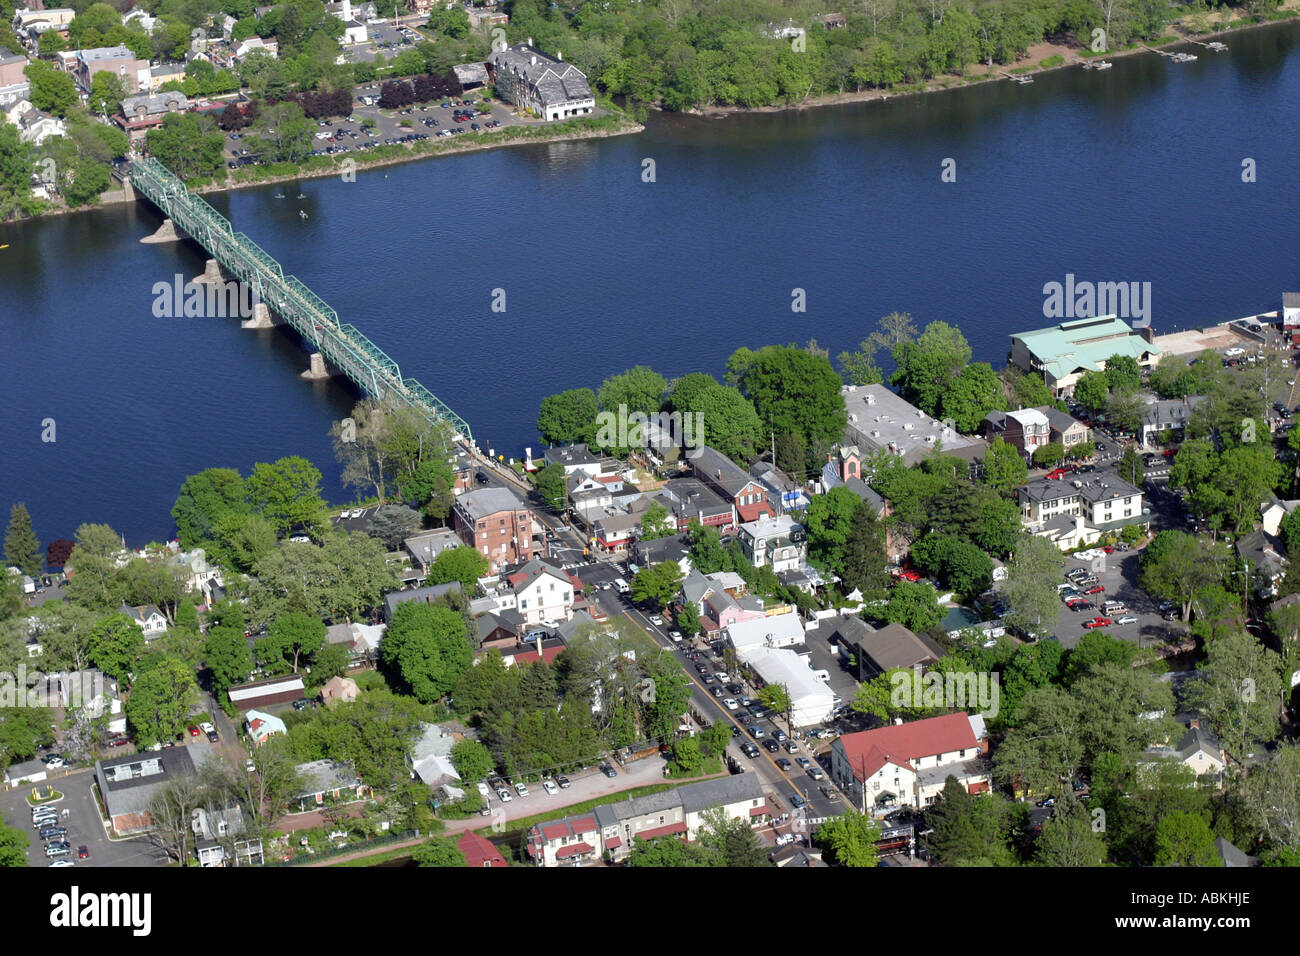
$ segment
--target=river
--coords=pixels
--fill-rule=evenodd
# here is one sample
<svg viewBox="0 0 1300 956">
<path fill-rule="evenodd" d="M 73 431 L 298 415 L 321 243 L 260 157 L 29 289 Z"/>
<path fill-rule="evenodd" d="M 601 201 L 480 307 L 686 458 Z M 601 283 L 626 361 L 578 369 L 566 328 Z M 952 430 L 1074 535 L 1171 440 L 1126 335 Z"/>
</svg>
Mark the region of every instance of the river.
<svg viewBox="0 0 1300 956">
<path fill-rule="evenodd" d="M 209 201 L 469 422 L 480 445 L 513 456 L 538 445 L 533 424 L 541 397 L 646 363 L 670 377 L 698 370 L 719 374 L 735 347 L 816 340 L 833 353 L 854 346 L 886 311 L 910 310 L 920 323 L 940 319 L 960 325 L 979 359 L 1003 365 L 1011 332 L 1043 326 L 1043 285 L 1072 273 L 1082 280 L 1151 282 L 1153 324 L 1159 333 L 1276 308 L 1282 292 L 1300 288 L 1295 248 L 1300 144 L 1300 27 L 1290 25 L 1229 36 L 1230 52 L 1179 65 L 1152 54 L 1120 58 L 1109 72 L 1055 71 L 1024 87 L 1001 81 L 953 92 L 802 111 L 709 118 L 652 114 L 642 135 L 529 146 L 421 161 L 360 173 L 354 182 L 315 180 L 284 186 L 209 195 Z M 344 382 L 305 384 L 306 356 L 290 333 L 243 331 L 234 319 L 155 318 L 153 285 L 199 274 L 204 256 L 191 244 L 141 245 L 161 217 L 144 202 L 0 228 L 0 314 L 5 453 L 0 464 L 0 505 L 25 500 L 42 541 L 69 535 L 84 521 L 111 523 L 135 546 L 173 534 L 168 509 L 184 476 L 213 465 L 249 469 L 254 462 L 299 453 L 323 468 L 327 497 L 345 499 L 326 432 L 357 397 Z M 956 160 L 956 182 L 941 181 L 943 160 Z M 1257 182 L 1241 181 L 1245 158 L 1255 160 Z M 806 293 L 806 312 L 791 311 L 794 289 Z M 506 311 L 491 310 L 496 289 L 505 290 Z M 654 160 L 654 182 L 643 182 L 644 160 Z"/>
</svg>

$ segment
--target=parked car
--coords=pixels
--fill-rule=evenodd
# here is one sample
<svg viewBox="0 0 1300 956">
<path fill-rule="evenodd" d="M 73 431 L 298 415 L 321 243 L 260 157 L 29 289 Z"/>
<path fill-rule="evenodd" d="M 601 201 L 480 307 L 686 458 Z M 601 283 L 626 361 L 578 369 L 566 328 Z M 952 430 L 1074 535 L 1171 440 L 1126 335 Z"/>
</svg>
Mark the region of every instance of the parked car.
<svg viewBox="0 0 1300 956">
<path fill-rule="evenodd" d="M 723 701 L 724 706 L 726 706 L 729 711 L 736 711 L 739 707 L 738 702 L 732 698 L 725 698 Z"/>
<path fill-rule="evenodd" d="M 567 776 L 560 774 L 555 779 L 560 789 L 567 789 L 572 785 Z"/>
<path fill-rule="evenodd" d="M 50 754 L 42 758 L 42 761 L 48 769 L 60 769 L 66 766 L 65 762 L 62 756 L 57 754 Z"/>
<path fill-rule="evenodd" d="M 42 827 L 38 832 L 39 837 L 43 840 L 50 840 L 56 837 L 61 837 L 66 835 L 67 831 L 65 827 L 51 825 Z"/>
<path fill-rule="evenodd" d="M 509 791 L 504 787 L 498 787 L 496 791 L 498 797 L 502 803 L 506 803 L 511 802 L 513 798 Z"/>
<path fill-rule="evenodd" d="M 798 753 L 798 746 L 795 742 L 787 740 L 783 744 L 783 748 L 787 753 L 794 754 Z"/>
<path fill-rule="evenodd" d="M 600 768 L 601 772 L 608 778 L 614 778 L 618 776 L 617 772 L 611 764 L 607 763 L 603 763 Z"/>
<path fill-rule="evenodd" d="M 45 846 L 44 851 L 47 858 L 52 858 L 69 855 L 70 850 L 70 845 L 66 843 L 50 843 Z"/>
<path fill-rule="evenodd" d="M 794 768 L 789 760 L 783 757 L 775 761 L 779 769 L 783 771 L 790 771 Z"/>
<path fill-rule="evenodd" d="M 795 758 L 797 764 L 801 767 L 807 769 L 813 764 L 810 759 L 804 756 L 799 756 Z"/>
<path fill-rule="evenodd" d="M 521 798 L 529 796 L 529 790 L 524 782 L 521 781 L 514 784 L 514 789 Z"/>
<path fill-rule="evenodd" d="M 1084 593 L 1090 595 L 1105 593 L 1105 587 L 1100 585 L 1096 585 L 1086 589 Z"/>
<path fill-rule="evenodd" d="M 1138 619 L 1134 616 L 1129 615 L 1117 618 L 1114 622 L 1118 625 L 1133 624 L 1138 622 Z"/>
<path fill-rule="evenodd" d="M 1047 808 L 1054 807 L 1056 802 L 1055 797 L 1049 797 L 1037 802 L 1036 806 L 1040 808 Z"/>
<path fill-rule="evenodd" d="M 770 753 L 777 753 L 779 749 L 777 742 L 769 738 L 762 741 L 764 746 Z"/>
<path fill-rule="evenodd" d="M 821 768 L 815 765 L 812 765 L 807 768 L 807 774 L 813 779 L 819 781 L 824 779 L 824 773 Z"/>
<path fill-rule="evenodd" d="M 548 778 L 542 780 L 541 785 L 543 790 L 549 795 L 557 794 L 559 789 L 553 780 Z"/>
<path fill-rule="evenodd" d="M 1086 629 L 1096 628 L 1109 626 L 1114 623 L 1111 619 L 1098 616 L 1091 620 L 1084 622 L 1083 627 Z"/>
</svg>

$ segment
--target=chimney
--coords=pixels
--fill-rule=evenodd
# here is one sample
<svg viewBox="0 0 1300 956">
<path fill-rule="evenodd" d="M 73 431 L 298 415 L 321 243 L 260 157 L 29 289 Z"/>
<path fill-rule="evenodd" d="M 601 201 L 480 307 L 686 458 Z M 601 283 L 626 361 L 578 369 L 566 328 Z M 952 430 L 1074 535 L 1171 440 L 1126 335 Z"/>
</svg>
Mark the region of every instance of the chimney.
<svg viewBox="0 0 1300 956">
<path fill-rule="evenodd" d="M 562 51 L 557 49 L 557 56 L 556 54 L 557 61 L 563 62 Z"/>
<path fill-rule="evenodd" d="M 527 38 L 527 45 L 531 47 L 533 44 L 533 39 L 531 36 Z"/>
<path fill-rule="evenodd" d="M 1200 728 L 1200 720 L 1198 715 L 1197 717 L 1193 717 L 1189 720 L 1188 725 L 1188 730 L 1195 730 Z"/>
<path fill-rule="evenodd" d="M 537 62 L 536 54 L 530 57 L 530 65 L 536 66 Z"/>
</svg>

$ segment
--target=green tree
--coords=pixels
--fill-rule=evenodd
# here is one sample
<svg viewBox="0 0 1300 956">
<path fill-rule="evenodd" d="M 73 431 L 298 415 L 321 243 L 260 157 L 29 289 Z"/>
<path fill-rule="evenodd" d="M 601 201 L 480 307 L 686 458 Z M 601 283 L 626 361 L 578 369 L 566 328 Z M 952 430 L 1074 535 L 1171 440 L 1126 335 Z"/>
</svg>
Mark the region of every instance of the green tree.
<svg viewBox="0 0 1300 956">
<path fill-rule="evenodd" d="M 533 477 L 534 486 L 544 503 L 558 514 L 563 515 L 567 509 L 568 496 L 567 487 L 568 474 L 563 464 L 556 462 L 539 469 Z"/>
<path fill-rule="evenodd" d="M 38 60 L 31 60 L 26 64 L 24 71 L 30 86 L 28 97 L 35 108 L 61 117 L 66 115 L 76 104 L 78 99 L 75 83 L 71 75 L 60 70 L 51 64 Z"/>
<path fill-rule="evenodd" d="M 878 863 L 876 845 L 880 838 L 880 828 L 871 818 L 850 808 L 841 815 L 829 819 L 818 827 L 815 838 L 816 842 L 823 850 L 829 862 L 835 865 L 850 867 L 875 867 Z"/>
<path fill-rule="evenodd" d="M 853 520 L 863 501 L 847 486 L 839 486 L 829 490 L 826 494 L 813 497 L 808 504 L 804 519 L 808 535 L 808 551 L 810 563 L 839 575 L 843 570 L 844 549 L 853 527 Z"/>
<path fill-rule="evenodd" d="M 671 536 L 677 533 L 676 522 L 670 516 L 666 507 L 655 500 L 647 508 L 641 520 L 639 537 L 643 540 L 651 540 Z"/>
<path fill-rule="evenodd" d="M 537 421 L 537 429 L 542 439 L 552 445 L 592 441 L 595 436 L 597 409 L 597 395 L 589 388 L 577 388 L 543 398 Z"/>
<path fill-rule="evenodd" d="M 877 517 L 873 508 L 865 500 L 860 502 L 851 519 L 848 534 L 843 548 L 840 575 L 846 587 L 860 591 L 865 598 L 871 600 L 883 597 L 890 581 L 886 543 L 886 528 L 884 522 Z"/>
<path fill-rule="evenodd" d="M 421 522 L 420 515 L 414 510 L 404 505 L 381 505 L 375 510 L 366 533 L 383 543 L 385 547 L 391 550 L 397 550 L 407 538 L 412 536 L 419 530 Z"/>
<path fill-rule="evenodd" d="M 1035 466 L 1042 468 L 1050 468 L 1056 465 L 1065 458 L 1065 448 L 1061 442 L 1052 442 L 1034 450 L 1032 458 Z"/>
<path fill-rule="evenodd" d="M 827 358 L 792 346 L 768 346 L 756 352 L 737 382 L 740 390 L 753 404 L 766 432 L 781 434 L 791 433 L 800 435 L 810 444 L 817 441 L 833 442 L 842 437 L 848 419 L 841 390 L 842 382 Z"/>
<path fill-rule="evenodd" d="M 75 533 L 76 544 L 66 564 L 70 574 L 66 589 L 69 600 L 93 610 L 110 610 L 120 606 L 125 596 L 126 588 L 116 566 L 117 557 L 125 550 L 121 538 L 109 525 L 82 524 Z"/>
<path fill-rule="evenodd" d="M 412 860 L 420 867 L 467 867 L 466 859 L 452 837 L 434 837 L 414 848 L 411 855 Z"/>
<path fill-rule="evenodd" d="M 1057 587 L 1065 558 L 1056 546 L 1044 538 L 1023 534 L 1016 541 L 1014 554 L 1007 567 L 1007 577 L 1001 588 L 1001 593 L 1009 608 L 1006 618 L 1008 624 L 1026 634 L 1040 635 L 1053 629 L 1059 613 L 1059 594 Z"/>
<path fill-rule="evenodd" d="M 898 623 L 915 632 L 929 630 L 938 626 L 944 615 L 937 601 L 938 596 L 933 586 L 923 582 L 899 581 L 893 589 L 885 606 L 880 609 L 869 609 L 868 613 L 886 621 Z"/>
<path fill-rule="evenodd" d="M 89 636 L 89 659 L 92 664 L 109 676 L 116 679 L 125 686 L 131 683 L 129 675 L 134 671 L 145 651 L 145 643 L 142 631 L 130 618 L 123 614 L 115 614 L 101 620 L 91 628 Z"/>
<path fill-rule="evenodd" d="M 1085 408 L 1093 412 L 1100 412 L 1104 410 L 1109 391 L 1109 382 L 1105 373 L 1098 371 L 1085 371 L 1075 385 L 1073 392 L 1074 399 Z"/>
<path fill-rule="evenodd" d="M 1028 467 L 1021 451 L 998 436 L 994 438 L 985 456 L 984 482 L 990 487 L 1000 492 L 1006 493 L 1027 482 Z"/>
<path fill-rule="evenodd" d="M 938 865 L 1006 866 L 1012 864 L 1012 854 L 1008 843 L 1006 827 L 1007 805 L 990 794 L 971 795 L 954 777 L 949 776 L 943 789 L 929 812 L 927 822 L 934 831 L 929 840 L 932 857 Z"/>
<path fill-rule="evenodd" d="M 947 384 L 942 393 L 941 408 L 943 417 L 954 420 L 957 431 L 964 433 L 973 433 L 978 430 L 985 417 L 990 411 L 1005 410 L 1006 404 L 1001 383 L 991 366 L 986 363 L 975 363 L 966 366 Z"/>
<path fill-rule="evenodd" d="M 275 162 L 299 162 L 311 153 L 316 124 L 306 118 L 301 106 L 292 102 L 282 102 L 265 107 L 262 111 L 256 125 L 246 137 L 249 142 L 250 151 L 258 153 L 267 160 Z"/>
<path fill-rule="evenodd" d="M 681 776 L 689 777 L 700 773 L 703 767 L 703 757 L 699 741 L 694 738 L 687 737 L 674 740 L 671 746 L 672 760 Z"/>
<path fill-rule="evenodd" d="M 1244 631 L 1225 635 L 1206 644 L 1206 661 L 1198 680 L 1188 682 L 1186 693 L 1189 704 L 1203 714 L 1228 751 L 1239 759 L 1258 743 L 1276 738 L 1284 686 L 1280 656 Z"/>
<path fill-rule="evenodd" d="M 327 509 L 320 492 L 321 472 L 306 459 L 296 456 L 280 458 L 272 463 L 257 463 L 245 484 L 249 500 L 254 510 L 272 522 L 281 534 L 297 528 L 305 528 L 315 532 L 324 522 L 323 517 Z"/>
<path fill-rule="evenodd" d="M 634 844 L 626 860 L 627 866 L 660 868 L 671 867 L 707 867 L 716 865 L 713 854 L 697 843 L 688 843 L 675 836 L 668 836 L 654 839 L 648 841 L 640 837 L 634 837 Z"/>
<path fill-rule="evenodd" d="M 1093 829 L 1091 818 L 1086 806 L 1071 796 L 1060 798 L 1036 843 L 1035 862 L 1041 866 L 1056 867 L 1096 867 L 1104 865 L 1107 855 L 1107 846 L 1101 834 Z"/>
<path fill-rule="evenodd" d="M 185 729 L 191 711 L 198 701 L 198 691 L 193 670 L 182 661 L 165 655 L 157 655 L 159 659 L 144 668 L 131 689 L 131 693 L 126 703 L 126 715 L 137 744 L 142 746 L 172 740 Z"/>
<path fill-rule="evenodd" d="M 218 174 L 223 168 L 223 151 L 226 139 L 210 116 L 188 112 L 166 114 L 161 126 L 146 132 L 146 144 L 149 152 L 169 169 L 185 181 Z"/>
<path fill-rule="evenodd" d="M 680 588 L 683 578 L 683 574 L 680 565 L 674 561 L 666 561 L 637 572 L 630 583 L 631 595 L 634 601 L 641 603 L 648 603 L 663 609 L 670 603 Z"/>
<path fill-rule="evenodd" d="M 309 658 L 323 646 L 327 628 L 320 619 L 298 611 L 292 611 L 279 617 L 270 625 L 266 636 L 255 643 L 258 657 L 266 661 L 278 658 L 290 661 L 293 673 L 297 673 L 300 661 L 304 656 Z"/>
<path fill-rule="evenodd" d="M 254 667 L 252 655 L 242 630 L 233 626 L 211 627 L 202 646 L 202 656 L 210 672 L 213 695 L 219 698 L 229 687 L 246 680 Z"/>
<path fill-rule="evenodd" d="M 18 502 L 11 507 L 10 520 L 6 531 L 4 548 L 6 564 L 18 568 L 26 575 L 36 577 L 42 573 L 44 564 L 40 543 L 33 530 L 30 515 L 24 503 Z"/>
<path fill-rule="evenodd" d="M 600 409 L 616 413 L 623 409 L 628 413 L 636 412 L 651 413 L 659 412 L 668 384 L 664 377 L 649 367 L 639 365 L 622 373 L 607 377 L 596 394 Z"/>
<path fill-rule="evenodd" d="M 92 112 L 107 115 L 115 114 L 119 109 L 126 94 L 119 76 L 108 71 L 100 71 L 93 76 L 87 105 Z"/>
<path fill-rule="evenodd" d="M 721 537 L 717 528 L 702 524 L 699 520 L 693 519 L 688 526 L 687 537 L 692 566 L 705 575 L 731 569 L 731 561 L 728 553 L 721 542 Z"/>
<path fill-rule="evenodd" d="M 683 432 L 688 413 L 697 426 L 694 439 L 697 444 L 706 445 L 735 460 L 744 461 L 752 458 L 763 437 L 763 426 L 752 402 L 735 387 L 719 384 L 712 376 L 702 373 L 692 373 L 674 381 L 666 406 L 683 417 Z"/>
<path fill-rule="evenodd" d="M 472 662 L 472 650 L 467 638 L 467 626 L 460 615 L 446 607 L 407 602 L 399 605 L 391 620 L 380 650 L 382 663 L 423 703 L 430 703 L 447 694 Z"/>
<path fill-rule="evenodd" d="M 1182 605 L 1184 619 L 1188 618 L 1195 593 L 1201 588 L 1222 579 L 1226 558 L 1221 547 L 1209 541 L 1178 531 L 1167 530 L 1159 532 L 1146 549 L 1141 560 L 1140 582 L 1143 588 L 1156 597 L 1178 602 Z"/>
<path fill-rule="evenodd" d="M 494 763 L 489 749 L 478 741 L 463 739 L 452 746 L 451 759 L 462 781 L 469 783 L 485 779 L 496 771 Z"/>
<path fill-rule="evenodd" d="M 713 866 L 730 867 L 764 867 L 770 865 L 760 842 L 748 819 L 740 818 L 729 818 L 721 808 L 713 808 L 703 812 L 704 821 L 697 832 L 697 839 L 701 845 L 714 859 Z"/>
<path fill-rule="evenodd" d="M 1155 837 L 1156 847 L 1155 865 L 1163 867 L 1185 866 L 1214 867 L 1224 865 L 1214 846 L 1214 835 L 1204 818 L 1197 814 L 1175 811 L 1162 818 L 1157 825 Z"/>
<path fill-rule="evenodd" d="M 230 515 L 246 515 L 250 513 L 243 479 L 235 469 L 213 468 L 185 478 L 171 512 L 178 528 L 178 538 L 182 546 L 186 549 L 203 546 L 216 539 L 218 522 Z"/>
<path fill-rule="evenodd" d="M 284 542 L 254 566 L 255 579 L 248 591 L 249 623 L 261 628 L 289 611 L 300 611 L 318 619 L 347 617 L 354 619 L 380 604 L 384 593 L 400 586 L 382 544 L 364 534 L 331 533 L 321 546 L 305 543 Z"/>
<path fill-rule="evenodd" d="M 19 830 L 0 823 L 0 867 L 24 867 L 28 865 L 26 856 L 26 852 L 29 845 L 29 837 Z"/>
<path fill-rule="evenodd" d="M 1115 354 L 1105 361 L 1105 375 L 1109 389 L 1127 392 L 1135 392 L 1142 387 L 1142 370 L 1134 356 Z"/>
<path fill-rule="evenodd" d="M 905 398 L 932 416 L 937 416 L 940 410 L 942 397 L 949 384 L 957 378 L 969 363 L 972 353 L 971 347 L 959 329 L 944 322 L 930 322 L 915 342 L 903 341 L 896 345 L 892 352 L 897 368 L 890 379 L 890 383 L 900 387 Z"/>
<path fill-rule="evenodd" d="M 425 584 L 435 585 L 459 581 L 467 594 L 474 592 L 478 579 L 487 575 L 489 567 L 488 559 L 473 547 L 461 546 L 443 551 L 435 560 L 431 566 Z"/>
<path fill-rule="evenodd" d="M 1112 664 L 1121 668 L 1130 667 L 1138 649 L 1133 643 L 1110 636 L 1099 628 L 1086 633 L 1067 654 L 1063 678 L 1066 687 L 1070 686 L 1102 664 Z"/>
</svg>

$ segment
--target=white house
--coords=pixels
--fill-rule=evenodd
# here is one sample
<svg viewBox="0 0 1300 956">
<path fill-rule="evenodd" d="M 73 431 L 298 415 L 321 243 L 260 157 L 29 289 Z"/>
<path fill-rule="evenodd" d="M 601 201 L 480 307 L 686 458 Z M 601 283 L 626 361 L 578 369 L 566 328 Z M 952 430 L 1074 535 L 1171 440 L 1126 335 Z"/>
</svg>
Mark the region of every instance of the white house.
<svg viewBox="0 0 1300 956">
<path fill-rule="evenodd" d="M 547 621 L 567 621 L 572 617 L 575 593 L 582 585 L 578 579 L 540 559 L 533 559 L 516 572 L 507 577 L 507 582 L 517 601 L 517 609 L 527 624 L 537 624 Z"/>
<path fill-rule="evenodd" d="M 734 622 L 725 629 L 732 646 L 738 653 L 762 647 L 792 647 L 805 643 L 805 630 L 797 612 L 779 614 Z"/>
<path fill-rule="evenodd" d="M 167 619 L 156 606 L 146 605 L 131 607 L 124 604 L 120 609 L 120 612 L 130 618 L 143 631 L 146 641 L 150 640 L 166 632 L 168 628 Z"/>
<path fill-rule="evenodd" d="M 787 515 L 774 516 L 761 516 L 758 520 L 742 524 L 739 528 L 739 538 L 742 548 L 753 566 L 757 568 L 769 566 L 778 574 L 799 569 L 806 559 L 807 537 L 804 528 Z"/>
<path fill-rule="evenodd" d="M 793 727 L 813 726 L 828 721 L 834 708 L 833 694 L 829 685 L 813 672 L 808 662 L 791 649 L 757 646 L 738 654 L 741 662 L 754 671 L 763 686 L 776 685 L 784 688 L 791 702 L 790 720 Z"/>
</svg>

